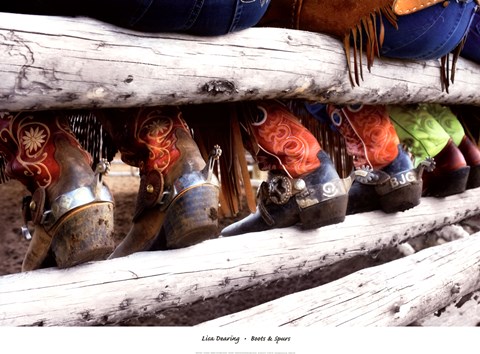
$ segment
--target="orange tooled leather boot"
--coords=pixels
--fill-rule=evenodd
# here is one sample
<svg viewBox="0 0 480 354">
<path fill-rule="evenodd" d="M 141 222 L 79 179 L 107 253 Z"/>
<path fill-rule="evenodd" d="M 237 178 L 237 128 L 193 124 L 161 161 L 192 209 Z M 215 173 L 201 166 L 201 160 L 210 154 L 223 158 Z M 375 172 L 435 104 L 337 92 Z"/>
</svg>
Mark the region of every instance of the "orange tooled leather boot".
<svg viewBox="0 0 480 354">
<path fill-rule="evenodd" d="M 317 140 L 284 105 L 277 101 L 262 101 L 255 104 L 247 104 L 242 116 L 248 134 L 245 145 L 257 162 L 260 169 L 269 172 L 267 181 L 263 182 L 258 191 L 256 211 L 244 219 L 230 225 L 221 231 L 221 235 L 228 236 L 277 228 L 281 228 L 297 225 L 304 229 L 310 229 L 341 222 L 345 219 L 348 198 L 347 193 L 351 183 L 348 179 L 344 180 L 340 178 L 329 157 L 321 148 Z"/>
<path fill-rule="evenodd" d="M 105 259 L 114 249 L 113 232 L 114 223 L 113 218 L 114 205 L 113 198 L 107 186 L 102 183 L 101 176 L 108 167 L 102 164 L 95 174 L 91 167 L 91 157 L 79 144 L 69 127 L 68 120 L 61 112 L 38 112 L 3 113 L 0 117 L 0 151 L 3 155 L 6 163 L 5 173 L 10 178 L 20 181 L 33 196 L 24 199 L 24 208 L 25 224 L 22 229 L 24 236 L 31 239 L 22 267 L 23 271 L 40 268 L 51 249 L 57 266 L 63 268 L 89 261 Z M 34 226 L 34 231 L 31 237 L 27 224 L 31 220 Z"/>
<path fill-rule="evenodd" d="M 420 203 L 422 191 L 422 176 L 424 167 L 433 168 L 428 164 L 421 164 L 418 169 L 414 169 L 412 161 L 406 151 L 401 147 L 399 138 L 384 106 L 359 105 L 343 106 L 327 105 L 327 111 L 333 126 L 344 136 L 348 155 L 353 157 L 356 178 L 350 190 L 349 197 L 348 214 L 357 213 L 380 209 L 387 213 L 402 211 L 412 208 Z"/>
<path fill-rule="evenodd" d="M 139 168 L 141 179 L 132 226 L 129 232 L 110 257 L 115 258 L 150 249 L 163 227 L 165 238 L 165 247 L 169 249 L 186 247 L 217 236 L 218 230 L 219 181 L 212 172 L 213 164 L 219 157 L 221 152 L 219 148 L 212 153 L 208 165 L 204 160 L 178 107 L 165 106 L 139 109 L 111 110 L 100 111 L 96 114 L 120 151 L 122 160 L 128 164 Z"/>
</svg>

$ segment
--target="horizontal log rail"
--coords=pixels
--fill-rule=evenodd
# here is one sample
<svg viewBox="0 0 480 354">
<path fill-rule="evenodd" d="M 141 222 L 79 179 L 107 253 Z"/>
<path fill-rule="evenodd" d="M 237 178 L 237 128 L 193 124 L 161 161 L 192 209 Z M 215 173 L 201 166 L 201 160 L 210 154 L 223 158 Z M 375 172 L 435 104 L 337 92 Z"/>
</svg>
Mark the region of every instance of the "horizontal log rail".
<svg viewBox="0 0 480 354">
<path fill-rule="evenodd" d="M 383 104 L 431 102 L 480 105 L 480 65 L 461 58 L 457 65 L 455 82 L 448 93 L 441 90 L 439 61 L 409 61 L 377 59 L 370 73 L 364 67 L 364 79 L 359 87 L 351 87 L 342 45 L 338 40 L 325 35 L 295 30 L 272 28 L 252 28 L 228 35 L 216 37 L 199 37 L 176 34 L 154 34 L 131 31 L 86 18 L 55 17 L 0 13 L 0 111 L 146 106 L 268 99 L 303 99 L 342 103 Z"/>
<path fill-rule="evenodd" d="M 319 287 L 297 293 L 227 316 L 206 322 L 200 325 L 217 327 L 230 326 L 251 326 L 259 323 L 267 327 L 294 326 L 406 326 L 431 314 L 480 289 L 480 232 L 465 238 L 423 250 L 415 254 L 383 265 L 365 269 Z"/>
<path fill-rule="evenodd" d="M 341 261 L 392 247 L 437 228 L 457 222 L 480 213 L 480 188 L 445 198 L 423 198 L 419 206 L 401 213 L 385 214 L 379 211 L 347 216 L 346 220 L 342 223 L 308 231 L 301 231 L 294 227 L 214 239 L 187 248 L 168 251 L 142 252 L 118 259 L 89 263 L 63 270 L 52 268 L 0 277 L 0 326 L 58 326 L 114 324 L 126 319 L 151 314 L 164 310 L 188 305 L 196 302 L 256 286 L 262 286 L 279 279 L 307 274 L 313 270 L 334 265 Z M 372 274 L 368 271 L 364 280 L 366 285 Z"/>
</svg>

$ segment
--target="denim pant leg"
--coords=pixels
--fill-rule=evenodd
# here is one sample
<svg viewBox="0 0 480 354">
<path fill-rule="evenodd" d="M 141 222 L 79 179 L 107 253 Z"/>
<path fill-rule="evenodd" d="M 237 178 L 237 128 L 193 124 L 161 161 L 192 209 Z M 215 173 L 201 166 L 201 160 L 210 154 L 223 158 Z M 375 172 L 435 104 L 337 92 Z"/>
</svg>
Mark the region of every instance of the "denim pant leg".
<svg viewBox="0 0 480 354">
<path fill-rule="evenodd" d="M 465 45 L 461 53 L 461 56 L 480 64 L 480 12 L 477 12 L 474 17 L 473 21 L 468 33 Z"/>
<path fill-rule="evenodd" d="M 119 26 L 133 29 L 158 32 L 163 31 L 182 31 L 192 24 L 203 6 L 204 0 L 68 0 L 17 0 L 13 1 L 1 1 L 0 6 L 0 11 L 35 14 L 52 15 L 86 16 Z"/>
<path fill-rule="evenodd" d="M 228 1 L 222 0 L 206 0 L 202 11 L 195 24 L 189 31 L 198 34 L 203 34 L 220 35 L 245 29 L 256 25 L 264 15 L 269 5 L 270 0 L 232 0 Z M 228 3 L 228 8 L 221 8 L 220 3 L 224 6 Z"/>
<path fill-rule="evenodd" d="M 254 26 L 261 18 L 264 14 L 269 4 L 270 0 L 183 0 L 180 6 L 178 0 L 136 0 L 149 3 L 144 12 L 130 24 L 132 28 L 145 31 L 151 31 L 184 32 L 197 35 L 220 35 Z"/>
<path fill-rule="evenodd" d="M 462 2 L 450 1 L 448 6 L 444 7 L 441 3 L 409 15 L 398 16 L 398 30 L 393 27 L 386 19 L 383 19 L 385 26 L 385 40 L 381 50 L 381 55 L 386 57 L 408 59 L 426 60 L 437 59 L 451 52 L 460 42 L 467 32 L 470 25 L 477 6 L 473 0 L 466 0 L 469 2 Z"/>
<path fill-rule="evenodd" d="M 52 15 L 87 16 L 119 26 L 146 32 L 184 32 L 199 35 L 220 35 L 248 28 L 256 25 L 263 16 L 271 0 L 68 0 L 17 0 L 0 2 L 0 11 Z"/>
</svg>

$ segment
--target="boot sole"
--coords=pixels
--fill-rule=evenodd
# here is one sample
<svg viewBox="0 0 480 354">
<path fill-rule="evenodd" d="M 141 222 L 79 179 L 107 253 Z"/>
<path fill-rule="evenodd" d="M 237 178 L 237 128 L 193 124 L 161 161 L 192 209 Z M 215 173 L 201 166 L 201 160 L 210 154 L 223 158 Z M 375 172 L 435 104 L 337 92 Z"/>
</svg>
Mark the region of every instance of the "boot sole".
<svg viewBox="0 0 480 354">
<path fill-rule="evenodd" d="M 166 247 L 170 249 L 187 247 L 203 241 L 209 239 L 215 238 L 219 234 L 218 225 L 219 188 L 210 184 L 205 184 L 188 190 L 180 196 L 169 206 L 165 220 L 163 225 L 166 239 Z"/>
<path fill-rule="evenodd" d="M 381 209 L 379 199 L 374 186 L 367 185 L 363 185 L 357 182 L 353 184 L 349 192 L 349 198 L 347 208 L 347 215 L 367 212 Z"/>
<path fill-rule="evenodd" d="M 454 171 L 437 176 L 432 177 L 429 183 L 425 196 L 439 197 L 439 198 L 462 193 L 466 190 L 469 177 L 470 168 L 471 167 L 467 166 Z"/>
<path fill-rule="evenodd" d="M 383 196 L 379 197 L 380 207 L 383 212 L 388 213 L 392 213 L 404 211 L 412 208 L 420 204 L 422 193 L 422 187 L 423 183 L 421 181 L 417 183 L 411 183 L 405 186 Z"/>
</svg>

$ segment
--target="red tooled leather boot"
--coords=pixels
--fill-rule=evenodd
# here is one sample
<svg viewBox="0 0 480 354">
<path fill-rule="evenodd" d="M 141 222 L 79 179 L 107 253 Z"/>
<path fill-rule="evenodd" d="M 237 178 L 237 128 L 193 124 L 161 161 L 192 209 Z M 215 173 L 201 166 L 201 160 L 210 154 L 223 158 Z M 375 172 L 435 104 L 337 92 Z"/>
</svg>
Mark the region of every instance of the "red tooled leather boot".
<svg viewBox="0 0 480 354">
<path fill-rule="evenodd" d="M 101 181 L 101 175 L 106 169 L 105 165 L 95 173 L 91 167 L 91 157 L 79 144 L 69 127 L 68 121 L 61 112 L 40 112 L 2 113 L 0 120 L 0 150 L 6 162 L 6 175 L 10 178 L 20 181 L 32 195 L 24 204 L 25 221 L 33 221 L 34 232 L 22 266 L 23 271 L 31 270 L 41 267 L 49 251 L 53 253 L 57 266 L 63 268 L 89 261 L 104 259 L 111 253 L 114 247 L 113 234 L 113 215 L 114 207 L 113 198 L 109 190 Z M 26 223 L 23 229 L 24 236 L 31 237 Z"/>
<path fill-rule="evenodd" d="M 329 157 L 321 148 L 317 140 L 284 105 L 277 101 L 263 101 L 258 103 L 244 116 L 249 138 L 244 144 L 258 163 L 259 169 L 269 172 L 267 181 L 263 182 L 258 191 L 256 212 L 243 219 L 226 227 L 220 232 L 224 236 L 228 236 L 277 228 L 281 228 L 297 225 L 304 229 L 310 229 L 341 222 L 345 219 L 348 196 L 349 182 L 340 178 Z"/>
<path fill-rule="evenodd" d="M 165 247 L 169 249 L 189 246 L 218 235 L 218 221 L 219 183 L 212 171 L 213 162 L 220 157 L 220 147 L 213 152 L 207 165 L 204 160 L 177 106 L 158 107 L 97 112 L 98 117 L 120 150 L 122 159 L 125 163 L 139 168 L 141 179 L 132 226 L 129 232 L 110 257 L 114 258 L 149 249 L 163 228 L 165 236 Z"/>
<path fill-rule="evenodd" d="M 402 211 L 412 208 L 420 203 L 422 191 L 422 179 L 423 169 L 427 166 L 431 168 L 430 164 L 421 164 L 418 169 L 414 169 L 412 161 L 406 151 L 401 147 L 399 139 L 385 106 L 358 105 L 342 106 L 329 105 L 327 108 L 332 124 L 345 138 L 347 153 L 353 157 L 356 177 L 349 194 L 348 214 L 363 212 L 380 209 L 387 213 Z"/>
</svg>

